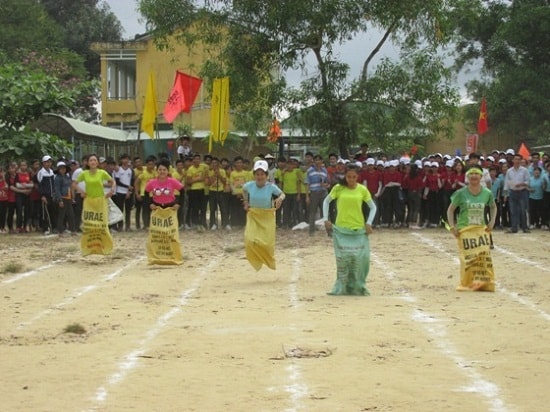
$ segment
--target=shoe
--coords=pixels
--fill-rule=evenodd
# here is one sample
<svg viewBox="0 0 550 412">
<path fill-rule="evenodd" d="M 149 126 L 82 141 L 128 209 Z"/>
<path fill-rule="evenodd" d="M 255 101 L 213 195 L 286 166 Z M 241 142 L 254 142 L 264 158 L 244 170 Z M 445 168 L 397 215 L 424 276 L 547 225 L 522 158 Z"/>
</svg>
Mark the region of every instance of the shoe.
<svg viewBox="0 0 550 412">
<path fill-rule="evenodd" d="M 229 224 L 225 226 L 225 230 L 229 230 L 228 231 L 232 230 L 232 228 Z"/>
<path fill-rule="evenodd" d="M 197 230 L 198 232 L 202 232 L 204 231 L 204 227 L 200 225 L 197 225 Z"/>
<path fill-rule="evenodd" d="M 429 228 L 436 228 L 439 226 L 436 224 L 431 224 L 430 223 Z"/>
<path fill-rule="evenodd" d="M 530 233 L 532 232 L 528 229 L 524 229 L 523 232 L 524 233 Z"/>
<path fill-rule="evenodd" d="M 183 226 L 185 225 L 180 225 L 178 228 L 179 231 L 183 231 L 185 227 Z"/>
<path fill-rule="evenodd" d="M 515 231 L 511 229 L 508 229 L 504 232 L 507 234 L 512 234 L 517 233 L 517 230 L 515 230 Z"/>
<path fill-rule="evenodd" d="M 186 230 L 190 230 L 191 228 L 191 226 L 187 224 L 185 224 L 184 227 Z"/>
<path fill-rule="evenodd" d="M 47 230 L 43 232 L 44 236 L 47 236 L 51 234 L 52 233 L 48 230 Z"/>
<path fill-rule="evenodd" d="M 217 229 L 217 225 L 215 224 L 209 229 L 212 231 L 216 231 Z"/>
<path fill-rule="evenodd" d="M 528 229 L 531 230 L 535 229 L 535 225 L 530 225 Z"/>
</svg>

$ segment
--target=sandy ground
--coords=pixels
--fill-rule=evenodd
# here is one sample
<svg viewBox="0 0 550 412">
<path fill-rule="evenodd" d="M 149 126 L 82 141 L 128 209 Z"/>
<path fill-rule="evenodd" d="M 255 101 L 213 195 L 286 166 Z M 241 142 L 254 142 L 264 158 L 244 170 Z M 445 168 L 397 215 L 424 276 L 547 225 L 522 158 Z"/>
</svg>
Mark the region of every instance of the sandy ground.
<svg viewBox="0 0 550 412">
<path fill-rule="evenodd" d="M 145 232 L 116 234 L 114 255 L 81 257 L 76 238 L 44 238 L 38 235 L 15 235 L 1 238 L 0 293 L 0 395 L 2 411 L 541 411 L 549 408 L 550 336 L 550 232 L 535 231 L 529 235 L 496 233 L 493 255 L 498 284 L 497 293 L 459 293 L 454 290 L 458 280 L 458 263 L 455 239 L 442 229 L 418 230 L 377 230 L 371 237 L 372 264 L 368 281 L 371 297 L 338 297 L 326 295 L 334 281 L 335 265 L 331 240 L 321 231 L 310 239 L 306 232 L 278 231 L 277 270 L 254 271 L 244 257 L 242 231 L 200 233 L 183 231 L 181 240 L 185 263 L 178 267 L 147 266 L 145 258 Z M 66 326 L 77 323 L 86 329 L 84 334 L 63 333 Z M 19 265 L 19 273 L 8 273 Z"/>
</svg>

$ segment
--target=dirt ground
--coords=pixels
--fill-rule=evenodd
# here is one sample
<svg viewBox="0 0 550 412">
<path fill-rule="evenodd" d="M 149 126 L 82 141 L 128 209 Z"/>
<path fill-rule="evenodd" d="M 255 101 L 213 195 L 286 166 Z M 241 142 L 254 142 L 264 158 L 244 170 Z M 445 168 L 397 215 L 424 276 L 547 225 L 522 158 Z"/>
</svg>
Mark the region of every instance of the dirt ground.
<svg viewBox="0 0 550 412">
<path fill-rule="evenodd" d="M 455 293 L 459 270 L 455 239 L 443 229 L 414 230 L 377 230 L 371 237 L 372 260 L 368 283 L 371 297 L 326 296 L 334 281 L 335 263 L 331 240 L 321 231 L 310 238 L 305 231 L 277 231 L 277 271 L 264 268 L 256 273 L 244 258 L 243 231 L 198 233 L 190 231 L 180 233 L 185 265 L 173 267 L 147 266 L 145 256 L 145 232 L 116 233 L 114 255 L 81 257 L 77 238 L 47 238 L 37 235 L 11 235 L 0 238 L 0 367 L 2 378 L 0 391 L 1 411 L 446 411 L 545 411 L 550 403 L 548 377 L 550 370 L 550 232 L 510 235 L 495 231 L 493 256 L 498 285 L 495 293 Z M 72 324 L 84 328 L 81 334 L 63 332 Z"/>
</svg>

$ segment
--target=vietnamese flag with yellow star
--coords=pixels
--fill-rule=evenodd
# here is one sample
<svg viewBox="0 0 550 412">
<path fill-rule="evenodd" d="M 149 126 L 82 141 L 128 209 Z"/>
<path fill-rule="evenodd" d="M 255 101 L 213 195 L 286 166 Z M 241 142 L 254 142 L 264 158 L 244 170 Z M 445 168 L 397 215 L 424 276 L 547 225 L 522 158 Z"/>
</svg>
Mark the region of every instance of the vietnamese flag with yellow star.
<svg viewBox="0 0 550 412">
<path fill-rule="evenodd" d="M 487 112 L 486 101 L 485 97 L 483 97 L 481 103 L 481 105 L 479 117 L 477 129 L 478 129 L 478 135 L 482 135 L 488 131 L 489 130 L 488 125 Z"/>
</svg>

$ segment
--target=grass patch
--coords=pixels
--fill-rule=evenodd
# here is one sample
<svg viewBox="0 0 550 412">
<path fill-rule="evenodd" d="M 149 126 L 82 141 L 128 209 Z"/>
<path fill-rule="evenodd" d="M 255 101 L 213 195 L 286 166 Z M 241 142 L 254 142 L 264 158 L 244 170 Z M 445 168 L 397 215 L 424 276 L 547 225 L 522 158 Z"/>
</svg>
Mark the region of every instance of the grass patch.
<svg viewBox="0 0 550 412">
<path fill-rule="evenodd" d="M 17 262 L 10 262 L 5 265 L 4 265 L 2 269 L 2 273 L 8 273 L 13 274 L 22 272 L 24 267 L 21 263 Z"/>
<path fill-rule="evenodd" d="M 86 333 L 87 332 L 85 328 L 81 325 L 77 323 L 72 323 L 64 328 L 63 331 L 64 333 L 68 333 L 81 335 Z"/>
</svg>

